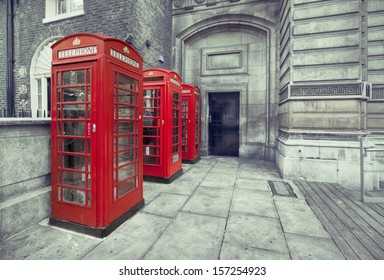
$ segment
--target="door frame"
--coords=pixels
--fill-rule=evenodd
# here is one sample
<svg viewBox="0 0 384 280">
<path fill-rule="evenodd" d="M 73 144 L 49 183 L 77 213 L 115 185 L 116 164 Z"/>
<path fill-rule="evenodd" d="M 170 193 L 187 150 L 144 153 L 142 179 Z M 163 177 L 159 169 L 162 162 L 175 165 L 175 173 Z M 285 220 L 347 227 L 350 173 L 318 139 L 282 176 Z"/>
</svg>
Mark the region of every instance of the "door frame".
<svg viewBox="0 0 384 280">
<path fill-rule="evenodd" d="M 216 85 L 212 86 L 212 84 L 206 85 L 202 84 L 201 87 L 203 90 L 201 93 L 201 144 L 201 155 L 205 156 L 209 154 L 209 94 L 212 93 L 239 92 L 239 157 L 243 156 L 242 155 L 242 143 L 246 143 L 247 137 L 246 124 L 241 120 L 245 118 L 248 114 L 248 107 L 243 105 L 248 103 L 248 83 L 240 83 L 238 84 L 226 84 Z"/>
<path fill-rule="evenodd" d="M 241 112 L 240 114 L 241 106 L 241 92 L 239 91 L 230 91 L 227 90 L 223 91 L 211 91 L 207 92 L 207 115 L 208 119 L 207 126 L 207 134 L 208 138 L 207 145 L 207 151 L 209 155 L 211 154 L 210 145 L 210 122 L 209 118 L 210 114 L 210 99 L 213 94 L 218 94 L 216 95 L 225 94 L 233 94 L 237 96 L 238 100 L 238 148 L 237 157 L 240 157 L 241 129 L 240 124 L 240 120 Z"/>
</svg>

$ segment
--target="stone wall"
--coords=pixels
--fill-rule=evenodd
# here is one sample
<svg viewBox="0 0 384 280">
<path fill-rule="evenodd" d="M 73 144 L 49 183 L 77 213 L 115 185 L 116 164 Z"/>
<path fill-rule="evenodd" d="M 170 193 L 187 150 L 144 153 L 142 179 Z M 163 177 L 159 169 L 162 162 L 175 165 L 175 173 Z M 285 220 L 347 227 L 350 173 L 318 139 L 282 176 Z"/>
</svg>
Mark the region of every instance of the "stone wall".
<svg viewBox="0 0 384 280">
<path fill-rule="evenodd" d="M 280 127 L 276 160 L 283 176 L 330 182 L 337 182 L 350 186 L 358 186 L 359 182 L 359 167 L 356 161 L 359 154 L 358 137 L 367 130 L 367 101 L 371 93 L 370 84 L 366 82 L 368 77 L 367 42 L 368 38 L 367 21 L 367 1 L 354 0 L 350 1 L 288 0 L 282 2 L 280 30 L 281 36 L 280 55 L 281 70 L 280 74 L 279 115 Z"/>
<path fill-rule="evenodd" d="M 0 119 L 0 230 L 0 241 L 42 220 L 50 215 L 50 177 L 51 171 L 50 120 L 14 119 Z"/>
<path fill-rule="evenodd" d="M 384 50 L 383 46 L 384 42 L 384 1 L 374 0 L 369 0 L 368 3 L 368 55 L 368 80 L 372 85 L 372 96 L 367 105 L 367 127 L 371 132 L 384 131 Z"/>
</svg>

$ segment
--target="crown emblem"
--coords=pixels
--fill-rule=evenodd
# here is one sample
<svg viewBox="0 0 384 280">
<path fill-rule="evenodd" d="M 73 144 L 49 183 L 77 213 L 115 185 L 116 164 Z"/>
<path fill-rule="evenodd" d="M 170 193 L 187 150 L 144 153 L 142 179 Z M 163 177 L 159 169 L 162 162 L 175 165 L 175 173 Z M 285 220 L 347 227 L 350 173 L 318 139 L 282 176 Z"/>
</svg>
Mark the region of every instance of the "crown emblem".
<svg viewBox="0 0 384 280">
<path fill-rule="evenodd" d="M 130 52 L 128 47 L 126 45 L 123 50 L 125 52 L 123 53 L 129 54 Z"/>
<path fill-rule="evenodd" d="M 72 46 L 77 46 L 81 44 L 81 42 L 79 38 L 77 36 L 72 43 L 74 45 Z"/>
<path fill-rule="evenodd" d="M 148 71 L 148 76 L 153 76 L 154 74 L 151 70 L 149 73 Z"/>
</svg>

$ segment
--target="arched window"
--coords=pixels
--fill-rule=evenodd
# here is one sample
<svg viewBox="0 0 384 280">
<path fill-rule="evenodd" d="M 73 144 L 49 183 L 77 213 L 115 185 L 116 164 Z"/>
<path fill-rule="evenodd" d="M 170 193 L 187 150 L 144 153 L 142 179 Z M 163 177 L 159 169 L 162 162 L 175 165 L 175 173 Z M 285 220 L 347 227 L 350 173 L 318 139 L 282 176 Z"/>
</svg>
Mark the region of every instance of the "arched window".
<svg viewBox="0 0 384 280">
<path fill-rule="evenodd" d="M 50 86 L 51 70 L 52 54 L 51 45 L 61 38 L 61 36 L 56 36 L 48 39 L 43 42 L 36 50 L 31 62 L 30 75 L 31 101 L 32 118 L 50 117 Z"/>
</svg>

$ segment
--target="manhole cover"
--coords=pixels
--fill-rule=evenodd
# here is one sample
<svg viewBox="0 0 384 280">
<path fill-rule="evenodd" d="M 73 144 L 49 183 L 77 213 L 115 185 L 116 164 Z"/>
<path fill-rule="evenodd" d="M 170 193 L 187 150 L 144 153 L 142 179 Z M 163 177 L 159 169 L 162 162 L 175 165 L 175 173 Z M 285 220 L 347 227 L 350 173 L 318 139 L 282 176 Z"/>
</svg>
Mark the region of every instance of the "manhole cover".
<svg viewBox="0 0 384 280">
<path fill-rule="evenodd" d="M 270 187 L 273 194 L 274 195 L 284 196 L 291 197 L 297 197 L 292 188 L 288 183 L 281 181 L 268 181 Z"/>
</svg>

